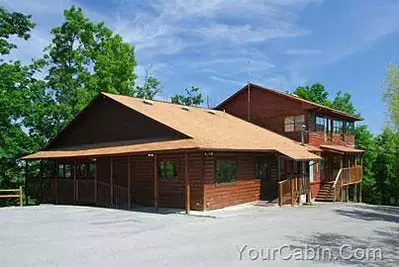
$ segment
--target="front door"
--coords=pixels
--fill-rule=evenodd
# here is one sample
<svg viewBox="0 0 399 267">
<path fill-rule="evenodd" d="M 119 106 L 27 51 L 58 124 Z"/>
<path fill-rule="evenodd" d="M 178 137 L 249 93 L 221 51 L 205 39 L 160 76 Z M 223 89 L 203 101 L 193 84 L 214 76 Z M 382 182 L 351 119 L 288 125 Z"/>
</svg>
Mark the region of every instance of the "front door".
<svg viewBox="0 0 399 267">
<path fill-rule="evenodd" d="M 277 163 L 276 159 L 268 158 L 259 158 L 256 163 L 256 173 L 257 177 L 261 182 L 261 199 L 263 200 L 272 201 L 278 198 L 278 193 L 277 188 L 278 190 L 277 167 Z"/>
</svg>

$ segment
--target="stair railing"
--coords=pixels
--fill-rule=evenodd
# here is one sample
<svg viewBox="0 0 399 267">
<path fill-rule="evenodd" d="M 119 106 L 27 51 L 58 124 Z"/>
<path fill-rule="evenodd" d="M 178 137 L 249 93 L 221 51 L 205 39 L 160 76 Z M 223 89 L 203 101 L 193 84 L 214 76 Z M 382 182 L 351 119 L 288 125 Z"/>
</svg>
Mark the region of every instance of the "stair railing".
<svg viewBox="0 0 399 267">
<path fill-rule="evenodd" d="M 337 185 L 339 182 L 342 183 L 341 174 L 342 174 L 343 168 L 341 168 L 337 174 L 337 175 L 332 186 L 332 187 L 334 191 L 334 197 L 333 201 L 335 202 L 337 197 Z"/>
</svg>

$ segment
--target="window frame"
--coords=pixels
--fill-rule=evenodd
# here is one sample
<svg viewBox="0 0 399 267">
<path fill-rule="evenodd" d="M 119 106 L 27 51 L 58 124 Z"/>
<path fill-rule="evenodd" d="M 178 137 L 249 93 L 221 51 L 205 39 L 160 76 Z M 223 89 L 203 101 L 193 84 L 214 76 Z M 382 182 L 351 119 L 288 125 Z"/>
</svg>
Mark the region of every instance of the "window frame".
<svg viewBox="0 0 399 267">
<path fill-rule="evenodd" d="M 318 132 L 322 132 L 326 133 L 328 130 L 328 118 L 324 116 L 316 115 L 315 118 L 315 131 Z M 323 120 L 323 124 L 318 123 L 318 119 Z M 320 127 L 321 126 L 323 127 Z"/>
<path fill-rule="evenodd" d="M 164 181 L 174 181 L 178 179 L 179 175 L 179 160 L 176 158 L 170 158 L 164 157 L 166 158 L 160 158 L 157 163 L 158 165 L 158 176 L 159 180 Z M 173 164 L 173 174 L 172 176 L 168 176 L 167 173 L 168 170 L 166 165 L 168 162 Z M 160 167 L 164 165 L 166 166 L 162 167 Z"/>
<path fill-rule="evenodd" d="M 215 161 L 215 183 L 216 185 L 220 185 L 236 183 L 238 179 L 238 163 L 237 159 L 233 158 L 230 158 L 223 157 L 219 158 L 216 158 Z M 235 173 L 234 178 L 229 181 L 219 181 L 218 178 L 218 163 L 222 161 L 229 161 L 234 163 L 235 166 L 234 175 Z"/>
<path fill-rule="evenodd" d="M 338 120 L 334 119 L 333 122 L 333 133 L 338 134 L 344 134 L 345 130 L 344 123 L 345 125 L 344 121 L 340 120 Z M 340 127 L 339 125 L 337 126 L 336 124 L 340 124 Z"/>
<path fill-rule="evenodd" d="M 302 127 L 302 125 L 306 125 L 306 119 L 305 114 L 299 114 L 301 115 L 296 115 L 288 116 L 284 117 L 284 132 L 297 132 L 301 131 Z M 288 130 L 287 127 L 290 127 Z M 286 121 L 289 120 L 288 122 Z"/>
<path fill-rule="evenodd" d="M 345 124 L 345 133 L 347 134 L 354 135 L 355 133 L 355 123 L 350 121 L 346 121 Z"/>
</svg>

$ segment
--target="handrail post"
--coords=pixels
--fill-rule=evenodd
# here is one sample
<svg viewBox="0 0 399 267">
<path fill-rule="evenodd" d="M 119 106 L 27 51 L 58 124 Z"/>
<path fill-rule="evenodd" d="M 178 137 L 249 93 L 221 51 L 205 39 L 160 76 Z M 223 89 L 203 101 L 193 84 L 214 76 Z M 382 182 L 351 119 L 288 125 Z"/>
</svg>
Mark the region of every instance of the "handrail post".
<svg viewBox="0 0 399 267">
<path fill-rule="evenodd" d="M 22 208 L 23 204 L 23 197 L 22 196 L 23 190 L 21 185 L 19 188 L 19 192 L 20 198 L 19 196 L 20 200 L 20 205 Z"/>
</svg>

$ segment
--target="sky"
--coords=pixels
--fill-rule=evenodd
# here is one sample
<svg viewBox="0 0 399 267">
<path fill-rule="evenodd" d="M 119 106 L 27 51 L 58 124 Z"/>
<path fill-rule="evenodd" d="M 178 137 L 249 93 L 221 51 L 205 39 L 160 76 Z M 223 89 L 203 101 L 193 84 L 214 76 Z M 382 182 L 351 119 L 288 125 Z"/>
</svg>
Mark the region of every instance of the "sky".
<svg viewBox="0 0 399 267">
<path fill-rule="evenodd" d="M 310 85 L 318 81 L 325 85 L 332 98 L 339 90 L 351 93 L 353 102 L 372 132 L 379 133 L 387 120 L 386 107 L 381 100 L 383 84 L 388 63 L 399 65 L 399 54 L 397 50 L 399 39 L 399 1 L 393 0 L 145 0 L 0 0 L 0 5 L 10 10 L 32 15 L 32 19 L 37 25 L 28 41 L 18 42 L 18 48 L 9 57 L 27 62 L 42 55 L 42 49 L 51 42 L 50 29 L 63 23 L 63 10 L 75 5 L 83 8 L 85 15 L 96 22 L 104 21 L 109 28 L 122 36 L 124 40 L 135 46 L 136 52 L 138 84 L 142 83 L 146 68 L 150 68 L 153 75 L 161 81 L 163 90 L 158 98 L 165 100 L 191 86 L 198 86 L 208 98 L 211 105 L 216 105 L 245 85 L 248 81 L 285 92 L 292 91 L 298 86 Z"/>
</svg>

